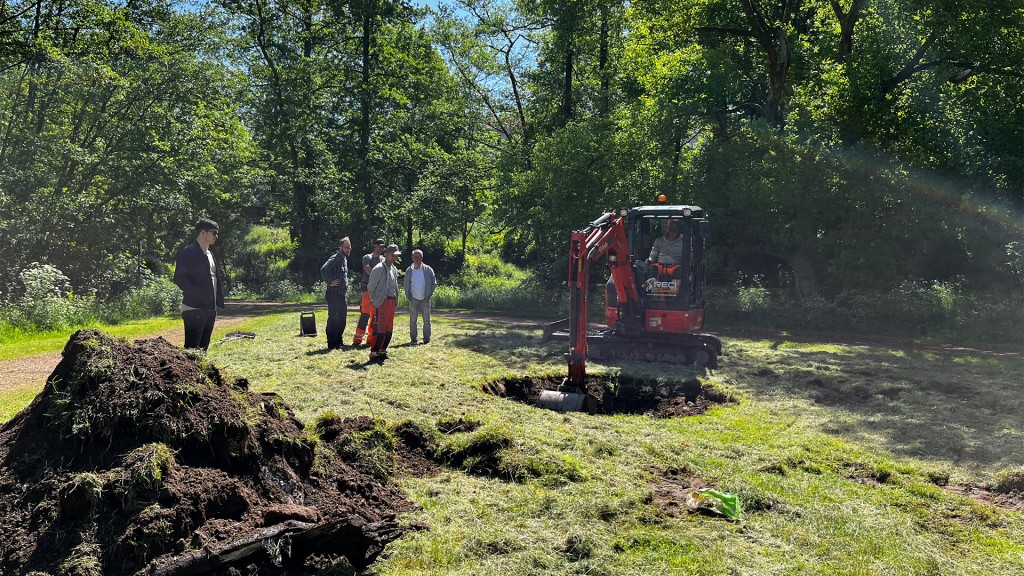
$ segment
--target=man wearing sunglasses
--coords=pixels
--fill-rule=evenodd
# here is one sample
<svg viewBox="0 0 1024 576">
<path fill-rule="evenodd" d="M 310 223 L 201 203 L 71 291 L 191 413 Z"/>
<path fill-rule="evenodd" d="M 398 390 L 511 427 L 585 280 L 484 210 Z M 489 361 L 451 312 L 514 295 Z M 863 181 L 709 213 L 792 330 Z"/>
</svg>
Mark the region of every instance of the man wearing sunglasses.
<svg viewBox="0 0 1024 576">
<path fill-rule="evenodd" d="M 183 347 L 207 350 L 216 318 L 216 308 L 224 308 L 223 279 L 210 248 L 219 237 L 219 225 L 211 219 L 202 218 L 195 223 L 196 240 L 178 253 L 173 281 L 183 292 L 181 310 L 184 326 L 185 343 Z"/>
</svg>

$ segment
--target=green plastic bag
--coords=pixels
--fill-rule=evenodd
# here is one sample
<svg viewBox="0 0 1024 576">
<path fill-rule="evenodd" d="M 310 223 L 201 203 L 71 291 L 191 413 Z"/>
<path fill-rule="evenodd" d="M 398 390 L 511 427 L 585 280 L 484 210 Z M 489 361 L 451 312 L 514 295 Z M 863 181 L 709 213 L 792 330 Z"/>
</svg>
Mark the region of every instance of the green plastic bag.
<svg viewBox="0 0 1024 576">
<path fill-rule="evenodd" d="M 736 494 L 709 488 L 704 488 L 697 491 L 696 495 L 691 495 L 690 509 L 704 508 L 716 511 L 726 517 L 732 519 L 739 519 L 741 514 L 740 502 Z"/>
</svg>

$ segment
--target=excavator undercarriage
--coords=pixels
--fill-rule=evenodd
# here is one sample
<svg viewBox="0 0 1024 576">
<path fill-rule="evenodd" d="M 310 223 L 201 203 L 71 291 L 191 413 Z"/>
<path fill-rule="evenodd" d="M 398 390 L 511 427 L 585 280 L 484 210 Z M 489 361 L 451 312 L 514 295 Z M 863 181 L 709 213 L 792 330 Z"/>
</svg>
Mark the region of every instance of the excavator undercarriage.
<svg viewBox="0 0 1024 576">
<path fill-rule="evenodd" d="M 589 328 L 587 334 L 587 357 L 596 360 L 629 360 L 686 364 L 693 364 L 697 368 L 718 368 L 718 358 L 722 353 L 722 343 L 716 336 L 709 334 L 673 334 L 656 337 L 624 337 L 612 330 Z M 544 326 L 544 341 L 569 341 L 568 318 Z"/>
</svg>

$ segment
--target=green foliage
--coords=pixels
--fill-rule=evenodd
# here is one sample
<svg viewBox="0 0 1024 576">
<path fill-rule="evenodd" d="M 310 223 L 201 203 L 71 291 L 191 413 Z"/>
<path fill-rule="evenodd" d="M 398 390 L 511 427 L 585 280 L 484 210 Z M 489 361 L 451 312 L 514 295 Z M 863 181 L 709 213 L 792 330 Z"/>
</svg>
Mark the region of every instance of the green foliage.
<svg viewBox="0 0 1024 576">
<path fill-rule="evenodd" d="M 103 306 L 101 316 L 108 323 L 114 323 L 131 319 L 138 319 L 171 314 L 179 311 L 182 297 L 181 291 L 170 279 L 152 276 L 147 273 L 141 278 L 141 286 L 126 292 L 112 302 Z"/>
<path fill-rule="evenodd" d="M 72 291 L 70 282 L 66 276 L 54 266 L 47 264 L 32 263 L 20 273 L 20 279 L 24 287 L 22 295 L 12 302 L 7 302 L 0 311 L 8 324 L 21 327 L 32 327 L 43 330 L 63 329 L 83 322 L 92 313 L 93 297 L 77 297 Z"/>
<path fill-rule="evenodd" d="M 286 229 L 266 226 L 254 226 L 246 232 L 235 252 L 236 255 L 232 262 L 232 278 L 252 290 L 261 291 L 262 287 L 270 283 L 290 279 L 289 267 L 296 245 L 290 238 Z"/>
<path fill-rule="evenodd" d="M 922 337 L 966 344 L 974 342 L 1019 343 L 1023 341 L 1020 327 L 1024 321 L 1024 295 L 1009 293 L 984 293 L 971 291 L 952 283 L 905 282 L 894 290 L 885 292 L 852 291 L 842 293 L 831 299 L 820 296 L 802 297 L 771 290 L 756 282 L 750 286 L 741 286 L 731 289 L 713 287 L 708 289 L 709 324 L 723 327 L 823 331 L 904 337 Z"/>
<path fill-rule="evenodd" d="M 219 22 L 207 10 L 180 11 L 107 1 L 83 2 L 75 1 L 4 13 L 3 34 L 16 48 L 0 52 L 0 132 L 4 133 L 0 153 L 0 250 L 5 256 L 5 267 L 0 272 L 0 289 L 9 292 L 18 272 L 42 257 L 68 275 L 76 291 L 97 290 L 100 298 L 112 297 L 124 290 L 125 251 L 139 258 L 168 261 L 198 215 L 214 215 L 223 224 L 244 199 L 253 151 L 238 114 L 228 65 L 216 58 Z"/>
<path fill-rule="evenodd" d="M 514 313 L 547 314 L 563 313 L 567 308 L 567 295 L 563 289 L 546 286 L 533 272 L 503 261 L 494 253 L 470 254 L 466 255 L 463 266 L 459 272 L 439 284 L 432 298 L 432 307 L 497 311 Z"/>
<path fill-rule="evenodd" d="M 0 300 L 0 325 L 13 329 L 30 329 L 44 331 L 67 330 L 100 322 L 112 324 L 176 312 L 181 302 L 181 290 L 168 279 L 155 277 L 147 271 L 140 276 L 141 285 L 107 301 L 99 301 L 92 293 L 84 297 L 75 295 L 71 290 L 69 279 L 53 265 L 33 263 L 20 274 L 24 288 L 22 294 L 14 299 L 6 301 Z"/>
</svg>

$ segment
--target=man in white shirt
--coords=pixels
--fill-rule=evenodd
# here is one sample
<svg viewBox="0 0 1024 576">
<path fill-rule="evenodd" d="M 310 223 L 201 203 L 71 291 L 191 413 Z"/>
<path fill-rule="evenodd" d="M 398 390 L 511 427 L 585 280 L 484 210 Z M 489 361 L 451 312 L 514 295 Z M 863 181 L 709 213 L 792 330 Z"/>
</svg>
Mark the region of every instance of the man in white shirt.
<svg viewBox="0 0 1024 576">
<path fill-rule="evenodd" d="M 647 261 L 648 264 L 657 264 L 672 265 L 681 264 L 683 260 L 683 240 L 680 234 L 680 224 L 678 220 L 670 220 L 667 222 L 665 234 L 655 240 L 651 252 Z"/>
<path fill-rule="evenodd" d="M 435 274 L 431 267 L 423 263 L 423 254 L 421 250 L 417 249 L 412 252 L 413 263 L 406 271 L 404 281 L 404 292 L 409 303 L 410 329 L 411 344 L 416 345 L 418 341 L 417 319 L 422 313 L 423 319 L 423 344 L 429 343 L 431 338 L 430 299 L 436 286 Z"/>
</svg>

